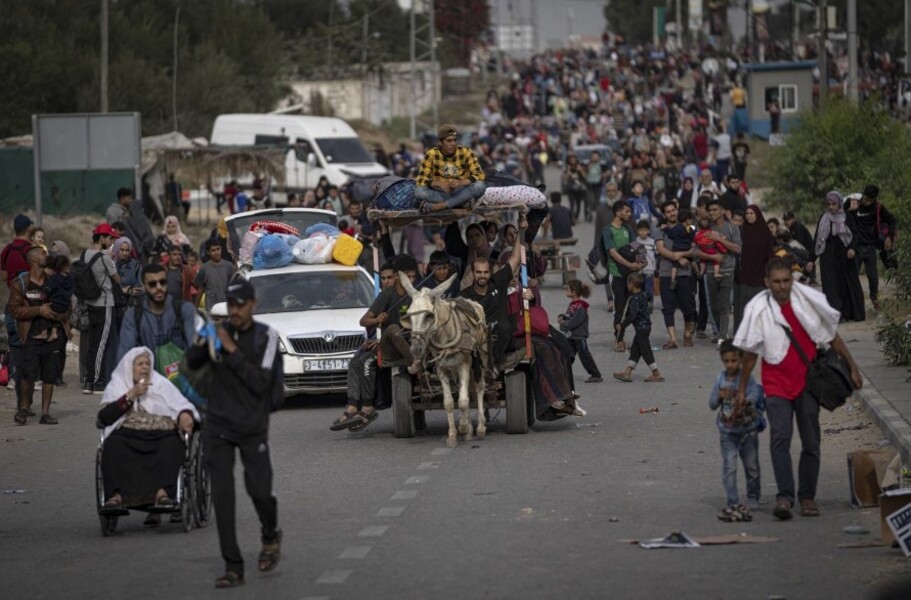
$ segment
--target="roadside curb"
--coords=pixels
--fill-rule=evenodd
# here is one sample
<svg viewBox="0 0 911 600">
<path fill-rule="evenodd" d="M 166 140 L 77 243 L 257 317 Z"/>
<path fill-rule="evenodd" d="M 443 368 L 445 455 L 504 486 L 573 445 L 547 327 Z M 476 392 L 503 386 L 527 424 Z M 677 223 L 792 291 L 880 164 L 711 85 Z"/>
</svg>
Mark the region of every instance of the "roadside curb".
<svg viewBox="0 0 911 600">
<path fill-rule="evenodd" d="M 878 390 L 864 374 L 863 378 L 864 384 L 862 389 L 854 392 L 854 396 L 860 398 L 866 407 L 869 414 L 873 420 L 880 428 L 895 447 L 902 455 L 903 462 L 907 465 L 911 465 L 911 425 L 895 410 L 891 404 Z"/>
</svg>

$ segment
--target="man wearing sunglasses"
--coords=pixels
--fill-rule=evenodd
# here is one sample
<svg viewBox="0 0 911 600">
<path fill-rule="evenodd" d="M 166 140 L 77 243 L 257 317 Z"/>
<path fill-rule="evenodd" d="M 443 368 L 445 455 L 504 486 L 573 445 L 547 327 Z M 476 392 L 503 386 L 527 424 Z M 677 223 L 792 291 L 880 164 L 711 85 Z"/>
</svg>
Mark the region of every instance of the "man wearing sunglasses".
<svg viewBox="0 0 911 600">
<path fill-rule="evenodd" d="M 457 208 L 482 196 L 486 189 L 485 176 L 474 153 L 470 148 L 458 145 L 458 129 L 452 125 L 442 125 L 438 131 L 439 146 L 429 150 L 420 166 L 416 181 L 415 198 L 420 204 L 420 211 L 425 213 Z"/>
<path fill-rule="evenodd" d="M 143 267 L 141 277 L 144 293 L 138 306 L 129 308 L 124 316 L 120 332 L 120 340 L 118 350 L 118 362 L 132 348 L 144 346 L 153 350 L 170 342 L 186 351 L 195 337 L 198 316 L 192 304 L 175 298 L 168 294 L 167 272 L 161 264 L 150 264 Z"/>
</svg>

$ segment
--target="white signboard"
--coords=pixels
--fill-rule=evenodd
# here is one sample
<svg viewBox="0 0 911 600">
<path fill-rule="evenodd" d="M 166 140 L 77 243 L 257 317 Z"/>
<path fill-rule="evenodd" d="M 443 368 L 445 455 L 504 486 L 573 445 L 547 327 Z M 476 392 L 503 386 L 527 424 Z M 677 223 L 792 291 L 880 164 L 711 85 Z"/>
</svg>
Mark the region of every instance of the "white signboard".
<svg viewBox="0 0 911 600">
<path fill-rule="evenodd" d="M 911 503 L 888 516 L 887 519 L 888 524 L 896 540 L 903 551 L 906 557 L 911 557 Z"/>
</svg>

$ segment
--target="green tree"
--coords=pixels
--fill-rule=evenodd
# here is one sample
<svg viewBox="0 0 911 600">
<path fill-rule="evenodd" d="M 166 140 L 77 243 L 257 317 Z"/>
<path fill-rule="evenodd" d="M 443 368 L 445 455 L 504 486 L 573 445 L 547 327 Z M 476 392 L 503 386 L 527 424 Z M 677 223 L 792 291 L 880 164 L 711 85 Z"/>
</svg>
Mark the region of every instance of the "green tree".
<svg viewBox="0 0 911 600">
<path fill-rule="evenodd" d="M 667 6 L 666 0 L 610 0 L 604 10 L 608 30 L 623 37 L 626 42 L 633 44 L 642 44 L 651 42 L 653 38 L 653 8 Z M 686 9 L 684 5 L 683 10 L 683 19 L 686 24 Z"/>
<path fill-rule="evenodd" d="M 468 66 L 472 47 L 480 40 L 485 38 L 490 27 L 490 8 L 487 0 L 435 0 L 435 25 L 438 35 L 442 37 L 457 59 L 456 63 L 460 66 Z M 444 51 L 442 59 L 447 55 Z"/>
<path fill-rule="evenodd" d="M 774 190 L 766 202 L 774 208 L 795 210 L 807 220 L 815 222 L 821 211 L 823 199 L 828 191 L 835 189 L 848 193 L 860 191 L 866 183 L 876 183 L 881 189 L 880 197 L 889 207 L 898 209 L 906 204 L 911 187 L 911 134 L 903 125 L 869 103 L 855 106 L 845 101 L 833 99 L 825 112 L 804 112 L 784 147 L 773 149 L 770 165 L 770 181 Z M 911 211 L 898 211 L 907 214 L 906 226 L 911 224 Z"/>
</svg>

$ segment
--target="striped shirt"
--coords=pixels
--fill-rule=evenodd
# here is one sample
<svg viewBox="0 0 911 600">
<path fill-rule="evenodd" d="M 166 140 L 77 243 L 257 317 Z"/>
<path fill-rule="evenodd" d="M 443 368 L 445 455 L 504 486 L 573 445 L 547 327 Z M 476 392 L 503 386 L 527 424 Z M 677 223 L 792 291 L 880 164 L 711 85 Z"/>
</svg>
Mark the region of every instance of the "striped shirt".
<svg viewBox="0 0 911 600">
<path fill-rule="evenodd" d="M 486 178 L 479 164 L 476 157 L 470 148 L 463 146 L 457 146 L 455 152 L 450 156 L 444 156 L 437 146 L 429 150 L 422 161 L 416 181 L 417 186 L 429 187 L 434 179 L 450 180 L 455 179 L 467 179 L 471 181 L 482 181 Z"/>
</svg>

